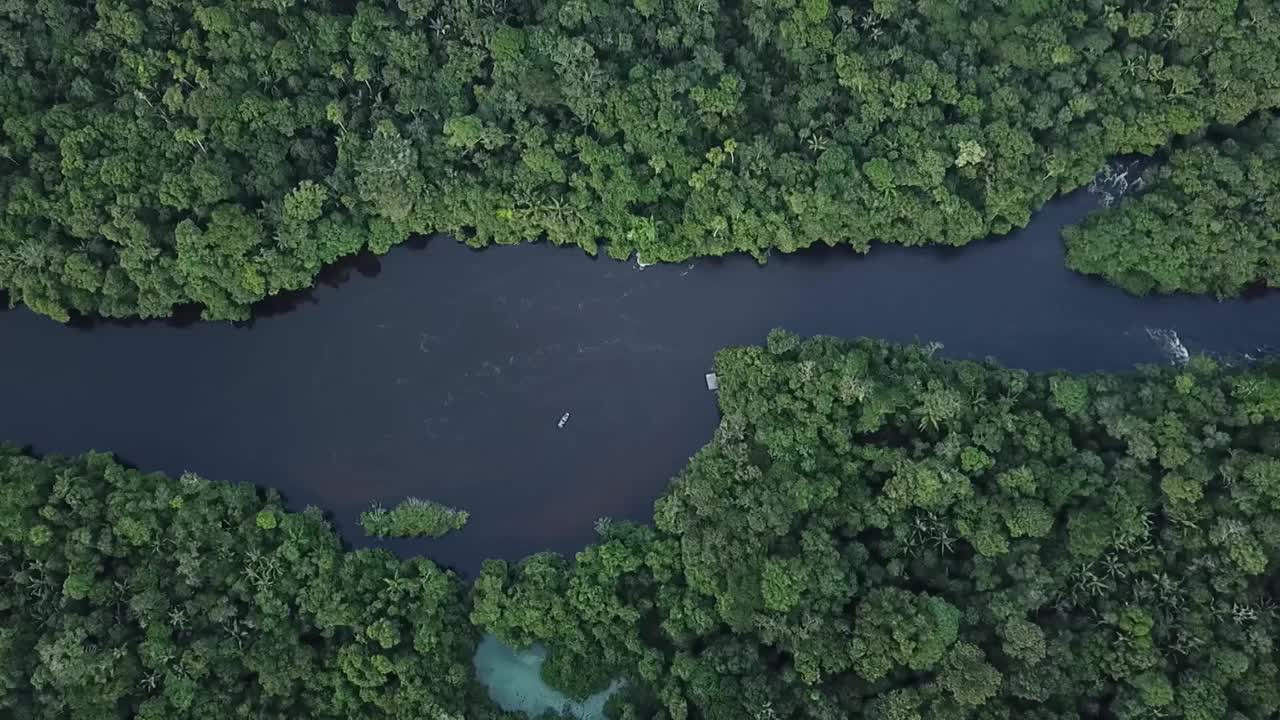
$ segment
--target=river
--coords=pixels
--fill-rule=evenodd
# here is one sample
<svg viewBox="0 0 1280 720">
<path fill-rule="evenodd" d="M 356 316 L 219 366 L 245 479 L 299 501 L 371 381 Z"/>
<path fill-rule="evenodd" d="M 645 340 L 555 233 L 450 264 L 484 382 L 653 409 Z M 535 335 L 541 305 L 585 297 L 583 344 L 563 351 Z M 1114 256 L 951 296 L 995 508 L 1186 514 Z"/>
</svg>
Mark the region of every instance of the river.
<svg viewBox="0 0 1280 720">
<path fill-rule="evenodd" d="M 65 327 L 21 308 L 0 313 L 0 439 L 46 452 L 110 450 L 135 467 L 172 473 L 190 470 L 214 480 L 251 482 L 280 489 L 294 508 L 313 503 L 329 511 L 347 542 L 420 552 L 469 574 L 487 557 L 516 558 L 541 550 L 572 552 L 593 539 L 596 518 L 648 520 L 652 502 L 686 461 L 711 436 L 719 414 L 704 381 L 717 348 L 761 341 L 773 326 L 803 333 L 942 343 L 946 357 L 994 357 L 1006 365 L 1030 369 L 1123 370 L 1137 363 L 1167 362 L 1173 334 L 1189 349 L 1241 360 L 1280 344 L 1280 294 L 1227 302 L 1188 296 L 1137 298 L 1065 269 L 1059 231 L 1095 207 L 1095 197 L 1082 192 L 1053 201 L 1022 231 L 957 249 L 877 247 L 866 257 L 839 247 L 774 257 L 764 266 L 741 256 L 643 268 L 542 244 L 473 250 L 442 237 L 396 249 L 383 258 L 364 257 L 328 274 L 331 284 L 268 306 L 249 324 L 100 323 Z M 368 541 L 354 521 L 374 500 L 389 505 L 406 496 L 429 498 L 469 510 L 471 523 L 461 532 L 435 541 Z"/>
</svg>

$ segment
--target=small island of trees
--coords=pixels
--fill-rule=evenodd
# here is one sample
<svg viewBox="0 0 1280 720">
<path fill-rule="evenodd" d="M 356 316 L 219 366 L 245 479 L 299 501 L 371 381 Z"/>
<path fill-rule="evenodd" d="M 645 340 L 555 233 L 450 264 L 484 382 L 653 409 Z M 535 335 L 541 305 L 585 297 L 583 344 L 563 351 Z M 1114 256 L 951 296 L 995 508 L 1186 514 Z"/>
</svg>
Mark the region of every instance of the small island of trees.
<svg viewBox="0 0 1280 720">
<path fill-rule="evenodd" d="M 414 498 L 409 498 L 388 509 L 378 505 L 360 514 L 360 523 L 366 534 L 377 537 L 440 537 L 464 527 L 469 518 L 469 512 L 449 507 L 433 501 Z"/>
</svg>

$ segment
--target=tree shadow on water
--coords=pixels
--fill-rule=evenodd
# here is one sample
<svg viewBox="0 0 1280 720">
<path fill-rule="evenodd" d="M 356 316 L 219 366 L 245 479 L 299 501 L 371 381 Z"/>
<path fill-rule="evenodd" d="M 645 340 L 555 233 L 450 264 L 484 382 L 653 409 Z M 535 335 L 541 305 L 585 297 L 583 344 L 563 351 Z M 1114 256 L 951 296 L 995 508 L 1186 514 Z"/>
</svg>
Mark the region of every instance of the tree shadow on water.
<svg viewBox="0 0 1280 720">
<path fill-rule="evenodd" d="M 1239 296 L 1240 300 L 1247 302 L 1252 302 L 1266 299 L 1280 293 L 1280 287 L 1269 286 L 1265 280 L 1260 279 L 1247 286 L 1241 291 Z"/>
<path fill-rule="evenodd" d="M 254 303 L 250 319 L 234 323 L 238 327 L 252 327 L 256 321 L 286 314 L 304 306 L 317 304 L 316 289 L 322 286 L 326 288 L 337 288 L 351 280 L 356 275 L 368 279 L 376 278 L 382 272 L 382 257 L 367 249 L 352 255 L 346 256 L 323 268 L 317 275 L 312 286 L 306 289 L 284 292 Z M 405 248 L 411 251 L 421 251 L 426 249 L 433 235 L 413 235 L 392 249 Z"/>
<path fill-rule="evenodd" d="M 288 314 L 303 306 L 318 304 L 319 300 L 315 295 L 317 287 L 337 288 L 351 280 L 354 275 L 366 278 L 375 278 L 381 273 L 382 264 L 379 256 L 366 249 L 354 255 L 347 256 L 330 265 L 324 267 L 316 276 L 313 286 L 305 289 L 284 292 L 261 300 L 253 305 L 251 317 L 247 320 L 235 322 L 236 327 L 252 327 L 256 321 Z"/>
<path fill-rule="evenodd" d="M 344 257 L 322 268 L 315 278 L 312 286 L 304 289 L 284 292 L 262 299 L 252 305 L 250 318 L 232 323 L 236 328 L 251 328 L 259 320 L 280 316 L 319 302 L 315 292 L 318 287 L 337 288 L 355 277 L 376 278 L 382 271 L 381 257 L 367 249 L 358 253 Z M 87 331 L 104 326 L 118 327 L 161 326 L 183 328 L 205 321 L 201 316 L 202 306 L 194 303 L 176 306 L 171 317 L 146 319 L 132 318 L 104 318 L 100 316 L 74 313 L 66 325 L 78 330 Z M 413 251 L 425 250 L 432 236 L 414 235 L 399 245 Z M 9 309 L 8 295 L 0 290 L 0 312 Z"/>
<path fill-rule="evenodd" d="M 70 318 L 65 325 L 78 331 L 87 332 L 103 326 L 120 327 L 164 326 L 178 328 L 188 327 L 201 321 L 201 306 L 194 303 L 188 303 L 174 307 L 172 315 L 166 318 L 105 318 L 94 315 L 88 315 L 72 312 Z"/>
</svg>

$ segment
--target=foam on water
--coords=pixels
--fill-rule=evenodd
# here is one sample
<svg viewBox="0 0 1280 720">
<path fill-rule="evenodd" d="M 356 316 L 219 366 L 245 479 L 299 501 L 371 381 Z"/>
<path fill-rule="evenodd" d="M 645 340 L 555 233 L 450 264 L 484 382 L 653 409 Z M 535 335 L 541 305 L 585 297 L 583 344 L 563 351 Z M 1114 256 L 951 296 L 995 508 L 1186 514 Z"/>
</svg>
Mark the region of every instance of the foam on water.
<svg viewBox="0 0 1280 720">
<path fill-rule="evenodd" d="M 1176 331 L 1171 329 L 1151 328 L 1145 328 L 1149 338 L 1156 342 L 1175 365 L 1183 365 L 1187 363 L 1190 357 L 1189 351 L 1180 339 Z"/>
<path fill-rule="evenodd" d="M 604 706 L 609 697 L 621 687 L 622 681 L 616 680 L 605 690 L 579 702 L 548 686 L 541 679 L 541 668 L 546 658 L 546 650 L 538 645 L 521 651 L 514 650 L 490 635 L 485 635 L 478 647 L 473 661 L 479 681 L 487 687 L 490 698 L 504 710 L 523 712 L 532 718 L 548 711 L 567 713 L 580 720 L 604 720 Z"/>
<path fill-rule="evenodd" d="M 1251 353 L 1243 353 L 1245 360 L 1251 363 L 1259 362 L 1273 359 L 1280 355 L 1280 348 L 1268 345 L 1264 346 L 1260 346 Z"/>
<path fill-rule="evenodd" d="M 1174 365 L 1182 365 L 1189 361 L 1190 353 L 1174 329 L 1147 328 L 1148 336 L 1160 345 L 1163 351 Z"/>
</svg>

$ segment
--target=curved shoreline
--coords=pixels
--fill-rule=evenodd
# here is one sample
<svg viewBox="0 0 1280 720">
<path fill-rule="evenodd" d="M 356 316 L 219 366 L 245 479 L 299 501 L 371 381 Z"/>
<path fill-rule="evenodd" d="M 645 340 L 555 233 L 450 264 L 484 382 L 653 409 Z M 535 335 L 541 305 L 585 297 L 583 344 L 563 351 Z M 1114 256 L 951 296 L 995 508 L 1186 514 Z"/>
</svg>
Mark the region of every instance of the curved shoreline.
<svg viewBox="0 0 1280 720">
<path fill-rule="evenodd" d="M 1024 231 L 957 249 L 878 247 L 866 257 L 841 247 L 774 256 L 766 266 L 737 256 L 636 270 L 635 264 L 588 258 L 547 244 L 475 250 L 437 238 L 418 250 L 397 249 L 378 271 L 351 272 L 341 287 L 319 286 L 290 311 L 262 316 L 251 325 L 138 323 L 66 327 L 19 308 L 0 315 L 6 372 L 0 385 L 14 411 L 0 417 L 0 438 L 45 452 L 112 451 L 137 467 L 257 483 L 282 490 L 294 508 L 312 504 L 328 509 L 349 543 L 367 543 L 355 520 L 368 506 L 418 495 L 473 511 L 466 531 L 427 544 L 401 540 L 373 542 L 407 553 L 426 549 L 447 565 L 470 571 L 485 557 L 518 558 L 540 550 L 574 551 L 595 537 L 593 525 L 600 516 L 647 521 L 653 500 L 716 427 L 719 411 L 704 381 L 715 352 L 725 346 L 757 343 L 775 326 L 806 335 L 867 336 L 900 342 L 940 342 L 948 358 L 995 357 L 1008 366 L 1034 370 L 1116 370 L 1169 361 L 1147 328 L 1175 331 L 1190 352 L 1241 358 L 1280 344 L 1280 295 L 1225 301 L 1187 296 L 1138 298 L 1065 269 L 1059 231 L 1095 207 L 1095 197 L 1078 193 L 1050 202 Z"/>
</svg>

